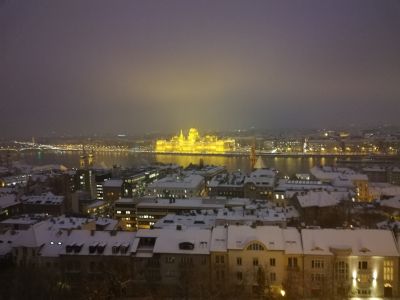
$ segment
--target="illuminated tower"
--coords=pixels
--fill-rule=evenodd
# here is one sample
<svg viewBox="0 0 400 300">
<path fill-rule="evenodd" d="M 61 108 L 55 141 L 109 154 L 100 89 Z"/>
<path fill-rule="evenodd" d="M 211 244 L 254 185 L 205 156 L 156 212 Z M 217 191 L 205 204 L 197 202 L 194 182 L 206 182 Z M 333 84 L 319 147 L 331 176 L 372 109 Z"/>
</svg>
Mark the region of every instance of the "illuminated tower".
<svg viewBox="0 0 400 300">
<path fill-rule="evenodd" d="M 90 169 L 91 168 L 93 167 L 95 162 L 95 157 L 94 152 L 92 149 L 88 156 L 87 161 L 87 165 Z"/>
<path fill-rule="evenodd" d="M 199 137 L 199 134 L 197 130 L 198 129 L 192 128 L 189 131 L 188 138 L 189 142 L 193 144 L 198 141 Z"/>
<path fill-rule="evenodd" d="M 304 139 L 303 148 L 303 153 L 306 153 L 308 148 L 308 139 L 306 138 Z"/>
<path fill-rule="evenodd" d="M 86 152 L 83 144 L 82 148 L 83 152 L 81 156 L 80 157 L 80 169 L 86 169 L 87 165 L 86 166 L 87 159 Z"/>
<path fill-rule="evenodd" d="M 253 170 L 256 162 L 257 160 L 256 153 L 255 144 L 254 142 L 251 148 L 250 158 L 251 170 Z"/>
<path fill-rule="evenodd" d="M 266 168 L 266 166 L 264 162 L 264 161 L 261 156 L 258 156 L 258 158 L 253 167 L 253 169 L 262 169 Z"/>
<path fill-rule="evenodd" d="M 185 140 L 182 129 L 181 129 L 179 137 L 178 141 L 179 139 L 179 144 L 183 144 L 184 140 Z"/>
</svg>

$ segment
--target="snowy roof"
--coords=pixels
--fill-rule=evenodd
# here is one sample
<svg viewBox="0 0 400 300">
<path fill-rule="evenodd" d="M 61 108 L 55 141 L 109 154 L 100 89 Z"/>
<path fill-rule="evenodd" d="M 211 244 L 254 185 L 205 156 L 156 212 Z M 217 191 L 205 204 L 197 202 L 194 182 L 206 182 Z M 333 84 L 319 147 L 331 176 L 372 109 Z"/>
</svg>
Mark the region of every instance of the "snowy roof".
<svg viewBox="0 0 400 300">
<path fill-rule="evenodd" d="M 252 183 L 258 186 L 267 186 L 274 187 L 276 180 L 276 176 L 278 172 L 274 169 L 263 168 L 259 168 L 252 172 L 251 172 L 249 176 L 246 176 L 245 183 Z"/>
<path fill-rule="evenodd" d="M 0 210 L 8 207 L 16 205 L 20 203 L 17 199 L 17 198 L 15 194 L 0 194 Z"/>
<path fill-rule="evenodd" d="M 286 217 L 284 213 L 271 208 L 259 208 L 255 207 L 254 209 L 248 208 L 243 209 L 243 207 L 237 207 L 230 209 L 219 209 L 216 222 L 219 224 L 226 222 L 232 223 L 233 222 L 238 222 L 242 223 L 247 221 L 250 225 L 254 222 L 260 222 L 264 223 L 273 222 L 286 222 Z"/>
<path fill-rule="evenodd" d="M 316 190 L 318 189 L 323 190 L 334 190 L 335 188 L 330 185 L 326 184 L 324 184 L 320 181 L 300 180 L 294 180 L 280 179 L 278 185 L 275 189 L 275 191 L 295 191 Z"/>
<path fill-rule="evenodd" d="M 278 172 L 276 169 L 267 168 L 263 167 L 265 168 L 259 168 L 250 173 L 249 177 L 272 177 L 272 178 L 276 177 L 276 176 Z"/>
<path fill-rule="evenodd" d="M 103 184 L 103 187 L 117 188 L 121 188 L 123 184 L 123 180 L 119 179 L 108 179 L 110 180 L 106 180 Z"/>
<path fill-rule="evenodd" d="M 121 198 L 117 200 L 113 203 L 116 204 L 133 204 L 135 203 L 134 199 L 130 198 Z"/>
<path fill-rule="evenodd" d="M 246 177 L 245 175 L 239 172 L 235 172 L 233 173 L 225 173 L 219 174 L 213 177 L 210 181 L 208 185 L 208 187 L 216 187 L 220 186 L 227 187 L 242 187 L 244 184 Z"/>
<path fill-rule="evenodd" d="M 308 191 L 307 193 L 303 194 L 298 194 L 297 197 L 300 206 L 304 208 L 309 207 L 324 207 L 335 206 L 339 204 L 340 200 L 331 193 L 329 193 L 325 191 Z"/>
<path fill-rule="evenodd" d="M 5 255 L 11 252 L 12 248 L 14 245 L 15 240 L 19 238 L 19 235 L 22 234 L 18 231 L 12 230 L 8 230 L 8 231 L 1 233 L 0 231 L 0 257 Z"/>
<path fill-rule="evenodd" d="M 169 209 L 167 208 L 194 209 L 217 209 L 225 207 L 223 204 L 209 203 L 205 203 L 202 198 L 177 199 L 172 202 L 168 199 L 164 199 L 158 198 L 160 199 L 154 199 L 141 201 L 135 206 L 138 208 L 148 208 L 152 207 L 163 208 Z"/>
<path fill-rule="evenodd" d="M 310 169 L 311 174 L 317 178 L 317 179 L 325 181 L 330 181 L 334 180 L 339 177 L 339 176 L 343 178 L 347 178 L 353 181 L 360 180 L 367 181 L 368 179 L 367 175 L 355 172 L 355 171 L 349 168 L 338 168 L 330 166 L 325 166 L 321 167 L 315 166 L 314 167 Z"/>
<path fill-rule="evenodd" d="M 83 230 L 72 230 L 65 242 L 65 246 L 60 254 L 69 255 L 82 255 L 86 256 L 95 255 L 108 255 L 123 256 L 130 255 L 130 249 L 136 236 L 136 232 L 118 231 L 105 231 Z M 121 247 L 125 247 L 125 251 L 121 251 Z"/>
<path fill-rule="evenodd" d="M 97 200 L 92 202 L 86 206 L 86 209 L 96 208 L 101 207 L 108 204 L 106 201 L 102 200 Z"/>
<path fill-rule="evenodd" d="M 225 170 L 225 167 L 221 166 L 219 166 L 207 165 L 200 169 L 191 171 L 192 174 L 197 174 L 205 177 L 206 176 L 212 176 Z"/>
<path fill-rule="evenodd" d="M 150 184 L 149 184 L 148 188 L 151 189 L 155 189 L 159 188 L 164 189 L 172 189 L 176 188 L 185 189 L 185 188 L 190 189 L 195 189 L 200 187 L 204 182 L 204 177 L 200 175 L 195 174 L 191 174 L 186 176 L 181 176 L 173 175 L 165 177 Z"/>
<path fill-rule="evenodd" d="M 210 251 L 209 250 L 211 235 L 211 231 L 207 229 L 190 228 L 186 229 L 179 230 L 173 229 L 162 229 L 160 236 L 157 239 L 154 248 L 153 253 L 168 253 L 191 254 L 201 254 L 208 255 Z"/>
<path fill-rule="evenodd" d="M 386 200 L 382 200 L 380 201 L 380 205 L 383 206 L 398 209 L 400 209 L 400 196 L 397 196 Z"/>
<path fill-rule="evenodd" d="M 389 184 L 391 183 L 370 183 L 369 186 L 369 190 L 371 193 L 372 194 L 379 198 L 382 196 L 395 196 L 400 195 L 400 186 Z"/>
<path fill-rule="evenodd" d="M 288 227 L 289 228 L 282 229 L 283 237 L 285 244 L 285 253 L 288 254 L 299 254 L 303 252 L 302 244 L 301 239 L 300 233 L 296 228 Z"/>
<path fill-rule="evenodd" d="M 362 171 L 367 172 L 386 172 L 386 168 L 379 166 L 368 166 L 370 167 L 366 167 L 362 168 Z"/>
<path fill-rule="evenodd" d="M 64 200 L 64 196 L 57 196 L 53 194 L 50 192 L 37 196 L 22 196 L 21 199 L 25 204 L 29 204 L 48 205 L 58 205 L 62 204 Z"/>
<path fill-rule="evenodd" d="M 228 226 L 228 240 L 227 247 L 231 250 L 241 250 L 245 248 L 253 242 L 259 242 L 265 246 L 267 250 L 284 251 L 289 251 L 289 253 L 302 253 L 300 233 L 294 228 L 282 229 L 276 226 L 258 226 L 254 228 L 247 226 Z"/>
<path fill-rule="evenodd" d="M 79 229 L 84 225 L 94 221 L 92 220 L 94 219 L 83 218 L 71 217 L 67 217 L 63 215 L 64 216 L 53 217 L 45 221 L 47 229 L 58 230 L 75 229 Z"/>
<path fill-rule="evenodd" d="M 5 220 L 1 221 L 0 224 L 9 225 L 32 225 L 47 219 L 50 218 L 44 214 L 24 214 L 22 215 L 14 216 Z"/>
<path fill-rule="evenodd" d="M 303 250 L 305 255 L 333 255 L 334 250 L 343 250 L 350 251 L 350 255 L 359 256 L 399 256 L 399 255 L 393 233 L 388 230 L 366 229 L 357 229 L 353 230 L 347 229 L 303 229 L 302 232 Z"/>
<path fill-rule="evenodd" d="M 209 229 L 215 225 L 215 221 L 216 217 L 215 214 L 210 215 L 198 214 L 193 214 L 179 215 L 173 214 L 169 214 L 159 220 L 154 224 L 153 228 L 165 228 L 176 229 L 176 225 L 181 225 L 182 228 L 192 228 L 192 227 L 205 229 Z"/>
<path fill-rule="evenodd" d="M 212 229 L 210 251 L 215 252 L 226 252 L 227 250 L 228 230 L 228 226 L 216 226 L 216 227 Z"/>
<path fill-rule="evenodd" d="M 32 168 L 32 172 L 43 172 L 56 171 L 60 171 L 64 172 L 68 170 L 68 168 L 63 165 L 51 164 L 47 164 L 49 165 L 35 166 Z"/>
</svg>

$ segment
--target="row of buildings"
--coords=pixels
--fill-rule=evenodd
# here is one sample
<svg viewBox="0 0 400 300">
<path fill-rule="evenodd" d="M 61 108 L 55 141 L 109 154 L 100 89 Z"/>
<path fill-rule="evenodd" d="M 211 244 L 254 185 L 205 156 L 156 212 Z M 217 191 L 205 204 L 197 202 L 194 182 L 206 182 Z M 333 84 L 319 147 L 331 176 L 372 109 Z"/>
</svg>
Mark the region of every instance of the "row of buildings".
<svg viewBox="0 0 400 300">
<path fill-rule="evenodd" d="M 322 299 L 341 299 L 349 297 L 399 297 L 399 253 L 397 240 L 392 232 L 387 230 L 357 229 L 301 229 L 266 226 L 226 225 L 207 229 L 197 227 L 144 229 L 136 232 L 78 229 L 76 224 L 89 227 L 90 222 L 75 221 L 68 227 L 66 220 L 60 228 L 60 221 L 47 221 L 35 223 L 26 230 L 7 230 L 0 233 L 0 257 L 3 263 L 9 259 L 17 265 L 43 268 L 51 271 L 54 275 L 61 274 L 67 284 L 78 289 L 83 277 L 95 281 L 113 277 L 118 278 L 119 288 L 124 294 L 133 295 L 139 293 L 141 287 L 156 287 L 160 295 L 214 298 L 220 296 L 246 298 L 266 296 L 293 299 L 309 298 Z"/>
</svg>

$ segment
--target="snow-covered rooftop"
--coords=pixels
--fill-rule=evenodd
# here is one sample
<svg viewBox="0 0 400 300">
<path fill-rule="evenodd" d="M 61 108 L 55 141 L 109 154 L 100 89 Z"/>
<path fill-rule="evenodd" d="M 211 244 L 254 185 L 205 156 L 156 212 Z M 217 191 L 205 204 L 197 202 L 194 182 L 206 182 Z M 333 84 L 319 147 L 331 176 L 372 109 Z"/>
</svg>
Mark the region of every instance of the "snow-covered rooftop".
<svg viewBox="0 0 400 300">
<path fill-rule="evenodd" d="M 333 255 L 333 251 L 338 250 L 343 250 L 350 251 L 351 255 L 358 256 L 399 256 L 394 236 L 392 232 L 388 230 L 366 229 L 356 229 L 352 230 L 348 229 L 303 229 L 301 233 L 302 237 L 304 255 Z"/>
<path fill-rule="evenodd" d="M 310 169 L 311 174 L 317 178 L 318 180 L 327 181 L 332 181 L 338 178 L 338 177 L 347 178 L 350 180 L 355 181 L 360 180 L 365 181 L 369 180 L 368 179 L 367 175 L 355 172 L 355 171 L 349 168 L 340 168 L 329 166 L 325 166 L 321 167 L 317 166 L 314 166 L 314 167 Z"/>
<path fill-rule="evenodd" d="M 195 174 L 191 174 L 186 176 L 185 175 L 181 176 L 173 175 L 165 177 L 150 184 L 149 183 L 148 189 L 164 189 L 162 188 L 169 189 L 195 189 L 200 187 L 204 182 L 204 177 L 200 175 Z"/>
<path fill-rule="evenodd" d="M 209 250 L 211 235 L 211 231 L 207 229 L 188 228 L 180 230 L 172 229 L 162 229 L 162 233 L 157 239 L 154 248 L 154 253 L 162 253 L 197 254 L 201 254 L 208 255 L 210 251 Z"/>
<path fill-rule="evenodd" d="M 397 209 L 399 209 L 400 211 L 400 195 L 389 199 L 383 200 L 380 201 L 380 205 L 386 207 Z"/>
<path fill-rule="evenodd" d="M 8 207 L 16 205 L 20 203 L 17 199 L 17 198 L 15 194 L 0 194 L 0 210 Z"/>
<path fill-rule="evenodd" d="M 300 233 L 294 228 L 283 229 L 276 226 L 258 226 L 254 228 L 249 226 L 228 226 L 228 239 L 227 248 L 230 250 L 241 250 L 245 248 L 253 242 L 258 242 L 264 245 L 267 250 L 278 251 L 291 251 L 288 253 L 302 253 L 301 240 Z"/>
<path fill-rule="evenodd" d="M 22 196 L 21 199 L 25 204 L 29 204 L 46 205 L 58 205 L 62 204 L 64 200 L 64 196 L 57 196 L 53 194 L 50 192 L 37 196 Z"/>
<path fill-rule="evenodd" d="M 65 242 L 65 246 L 60 254 L 67 255 L 81 255 L 85 256 L 96 255 L 102 255 L 125 256 L 130 255 L 131 247 L 135 238 L 136 234 L 135 232 L 119 231 L 105 231 L 83 230 L 72 230 Z"/>
<path fill-rule="evenodd" d="M 341 199 L 337 199 L 340 198 L 336 196 L 332 193 L 329 193 L 325 191 L 307 191 L 309 192 L 299 194 L 297 195 L 297 199 L 299 204 L 302 208 L 313 207 L 324 207 L 335 206 L 339 204 Z"/>
<path fill-rule="evenodd" d="M 116 188 L 121 188 L 123 184 L 123 180 L 119 179 L 108 179 L 110 180 L 106 180 L 103 184 L 103 187 Z"/>
</svg>

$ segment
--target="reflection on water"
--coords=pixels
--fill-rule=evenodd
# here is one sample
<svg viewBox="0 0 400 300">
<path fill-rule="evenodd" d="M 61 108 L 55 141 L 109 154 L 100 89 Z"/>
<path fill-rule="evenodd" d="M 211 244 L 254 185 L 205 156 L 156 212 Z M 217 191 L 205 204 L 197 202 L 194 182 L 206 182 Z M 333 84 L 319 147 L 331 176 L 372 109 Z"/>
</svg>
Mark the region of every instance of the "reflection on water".
<svg viewBox="0 0 400 300">
<path fill-rule="evenodd" d="M 249 157 L 202 156 L 146 154 L 131 153 L 123 152 L 119 153 L 113 152 L 106 152 L 102 153 L 96 153 L 96 165 L 110 168 L 114 165 L 126 167 L 142 165 L 148 165 L 156 162 L 177 164 L 186 167 L 191 163 L 199 164 L 201 158 L 204 162 L 204 164 L 225 166 L 230 171 L 240 170 L 246 172 L 250 172 L 250 164 Z M 290 176 L 297 173 L 303 173 L 308 172 L 310 168 L 316 165 L 330 165 L 335 164 L 337 158 L 327 157 L 303 157 L 263 157 L 266 166 L 278 169 L 282 175 L 286 175 Z M 62 164 L 70 168 L 79 166 L 79 152 L 30 152 L 30 153 L 20 153 L 20 160 L 30 164 L 38 165 L 49 164 Z"/>
</svg>

